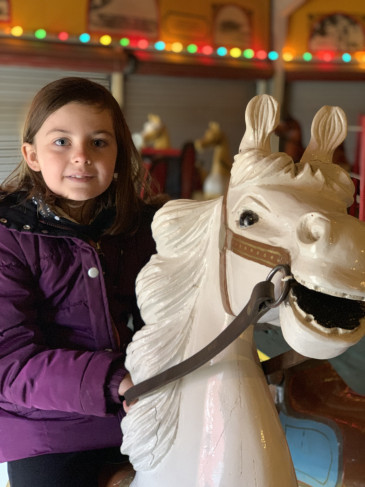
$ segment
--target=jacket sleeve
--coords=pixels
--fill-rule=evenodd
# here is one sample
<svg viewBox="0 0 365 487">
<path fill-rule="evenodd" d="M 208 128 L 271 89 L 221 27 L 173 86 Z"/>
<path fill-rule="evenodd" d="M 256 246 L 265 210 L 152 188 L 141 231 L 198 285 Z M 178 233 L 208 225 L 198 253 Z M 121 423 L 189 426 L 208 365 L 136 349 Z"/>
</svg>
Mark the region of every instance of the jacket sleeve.
<svg viewBox="0 0 365 487">
<path fill-rule="evenodd" d="M 36 278 L 30 269 L 23 251 L 12 231 L 3 230 L 0 234 L 0 403 L 11 403 L 20 409 L 27 408 L 36 408 L 40 410 L 53 410 L 100 416 L 108 415 L 108 405 L 105 392 L 107 379 L 110 375 L 109 370 L 117 363 L 121 364 L 121 355 L 117 353 L 106 351 L 89 351 L 51 348 L 47 347 L 38 318 L 39 304 L 42 300 Z M 120 376 L 124 376 L 126 372 L 121 365 Z"/>
</svg>

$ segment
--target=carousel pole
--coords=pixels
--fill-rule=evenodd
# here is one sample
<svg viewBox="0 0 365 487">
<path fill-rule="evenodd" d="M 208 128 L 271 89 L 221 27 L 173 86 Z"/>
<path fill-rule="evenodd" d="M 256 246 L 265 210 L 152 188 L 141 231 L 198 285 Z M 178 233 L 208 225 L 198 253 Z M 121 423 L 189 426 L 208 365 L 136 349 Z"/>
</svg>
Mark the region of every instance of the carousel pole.
<svg viewBox="0 0 365 487">
<path fill-rule="evenodd" d="M 289 16 L 305 2 L 305 0 L 273 0 L 272 5 L 273 12 L 272 21 L 273 43 L 273 48 L 279 55 L 278 59 L 274 62 L 274 75 L 272 81 L 271 95 L 279 102 L 280 106 L 285 106 L 285 91 L 286 79 L 284 62 L 281 55 L 285 45 L 288 27 Z M 279 139 L 276 135 L 273 141 L 273 150 L 278 150 L 279 144 Z"/>
<path fill-rule="evenodd" d="M 360 181 L 359 184 L 359 199 L 360 197 L 359 206 L 359 219 L 365 222 L 365 116 L 360 116 L 361 127 L 361 131 L 359 136 L 360 138 L 359 165 L 358 169 Z"/>
</svg>

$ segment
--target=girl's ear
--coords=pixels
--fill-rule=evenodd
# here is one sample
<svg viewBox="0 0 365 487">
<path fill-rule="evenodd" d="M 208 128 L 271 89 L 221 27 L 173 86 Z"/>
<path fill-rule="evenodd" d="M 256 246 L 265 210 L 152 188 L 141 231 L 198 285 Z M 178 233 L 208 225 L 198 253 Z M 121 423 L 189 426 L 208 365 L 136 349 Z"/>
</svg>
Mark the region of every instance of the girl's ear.
<svg viewBox="0 0 365 487">
<path fill-rule="evenodd" d="M 39 165 L 35 148 L 33 144 L 27 143 L 23 143 L 22 148 L 22 154 L 24 159 L 28 165 L 33 171 L 38 172 L 41 170 Z"/>
</svg>

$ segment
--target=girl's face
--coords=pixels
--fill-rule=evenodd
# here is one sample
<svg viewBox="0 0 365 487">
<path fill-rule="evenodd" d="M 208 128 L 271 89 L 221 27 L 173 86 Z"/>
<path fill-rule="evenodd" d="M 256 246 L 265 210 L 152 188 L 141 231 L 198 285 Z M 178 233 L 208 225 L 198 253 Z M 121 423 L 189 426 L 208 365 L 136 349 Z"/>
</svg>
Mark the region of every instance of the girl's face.
<svg viewBox="0 0 365 487">
<path fill-rule="evenodd" d="M 40 171 L 47 186 L 53 193 L 65 199 L 80 202 L 92 199 L 100 195 L 108 188 L 112 181 L 114 173 L 117 155 L 117 146 L 112 117 L 109 111 L 96 106 L 71 102 L 52 113 L 44 122 L 35 137 L 33 144 L 24 143 L 22 147 L 23 156 L 30 168 L 35 171 Z"/>
</svg>

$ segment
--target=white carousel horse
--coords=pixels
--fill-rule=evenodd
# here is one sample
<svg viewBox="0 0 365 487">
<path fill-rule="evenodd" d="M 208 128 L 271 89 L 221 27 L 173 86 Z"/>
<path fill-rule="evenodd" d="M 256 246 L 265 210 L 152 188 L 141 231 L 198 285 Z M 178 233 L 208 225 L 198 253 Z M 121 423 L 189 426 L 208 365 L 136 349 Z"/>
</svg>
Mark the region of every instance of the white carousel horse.
<svg viewBox="0 0 365 487">
<path fill-rule="evenodd" d="M 207 129 L 202 137 L 194 141 L 195 149 L 200 152 L 209 147 L 214 147 L 212 163 L 209 173 L 206 177 L 203 184 L 203 192 L 206 198 L 210 198 L 219 196 L 223 194 L 228 184 L 232 162 L 228 141 L 226 136 L 217 122 L 210 122 Z"/>
<path fill-rule="evenodd" d="M 363 336 L 365 327 L 365 224 L 346 213 L 353 197 L 353 183 L 345 171 L 330 161 L 333 150 L 346 136 L 346 118 L 338 107 L 322 107 L 312 123 L 312 138 L 301 162 L 296 164 L 284 153 L 271 153 L 269 139 L 278 121 L 277 102 L 266 94 L 251 99 L 246 111 L 246 131 L 233 165 L 226 198 L 204 201 L 176 200 L 168 202 L 157 214 L 152 225 L 158 252 L 142 270 L 137 279 L 138 302 L 146 325 L 135 336 L 128 349 L 126 364 L 136 384 L 186 359 L 202 348 L 225 329 L 246 303 L 255 284 L 265 279 L 270 269 L 280 262 L 288 263 L 295 281 L 287 298 L 280 306 L 280 323 L 285 338 L 294 349 L 305 356 L 323 359 L 339 355 Z M 212 360 L 190 374 L 140 398 L 122 421 L 123 439 L 122 451 L 130 456 L 136 475 L 131 485 L 139 487 L 296 487 L 297 482 L 286 440 L 252 339 L 253 329 L 251 325 L 242 335 Z M 271 323 L 278 321 L 277 307 L 261 319 Z"/>
</svg>

